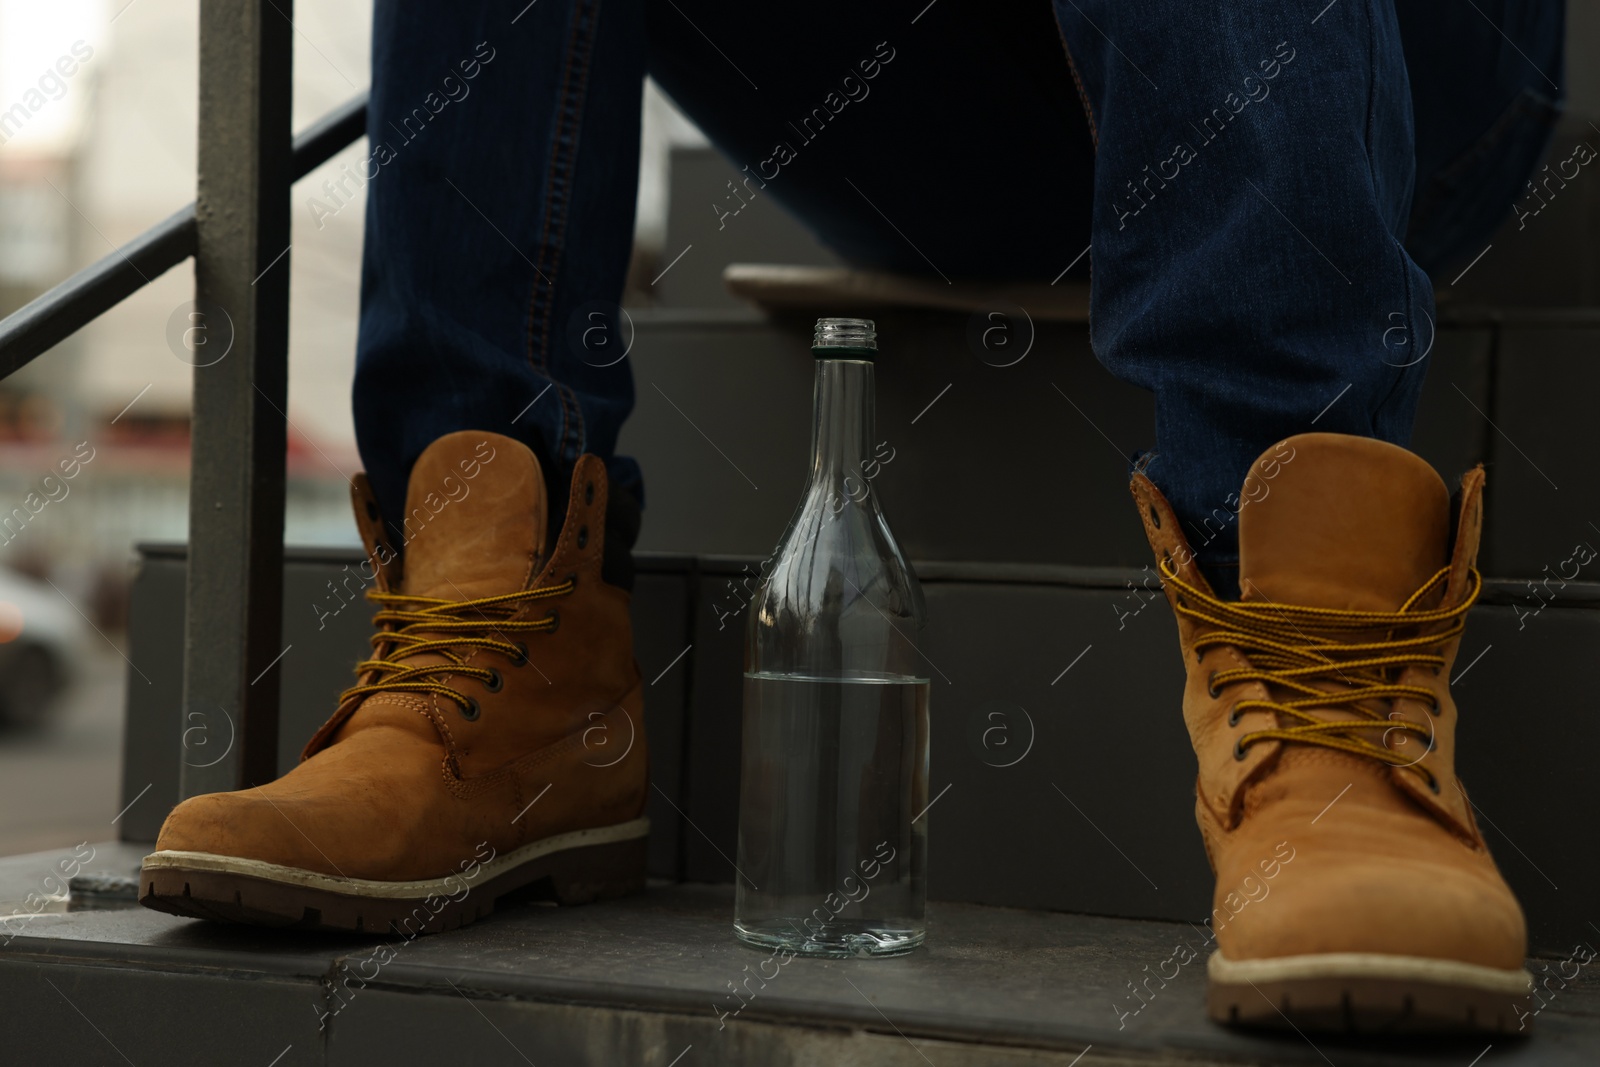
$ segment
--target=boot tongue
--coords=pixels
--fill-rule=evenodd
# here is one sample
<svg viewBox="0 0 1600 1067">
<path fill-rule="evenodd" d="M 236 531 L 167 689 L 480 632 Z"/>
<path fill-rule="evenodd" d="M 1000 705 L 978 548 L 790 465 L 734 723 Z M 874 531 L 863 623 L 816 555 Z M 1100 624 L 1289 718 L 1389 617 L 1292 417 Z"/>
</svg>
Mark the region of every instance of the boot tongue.
<svg viewBox="0 0 1600 1067">
<path fill-rule="evenodd" d="M 408 594 L 457 600 L 498 595 L 523 590 L 536 573 L 546 534 L 547 501 L 543 474 L 530 448 L 509 437 L 482 431 L 460 431 L 437 439 L 417 460 L 409 481 L 405 515 L 390 524 L 401 527 L 404 547 L 403 589 Z"/>
<path fill-rule="evenodd" d="M 1362 611 L 1395 611 L 1448 561 L 1450 502 L 1444 483 L 1428 463 L 1403 448 L 1373 439 L 1318 433 L 1291 437 L 1259 458 L 1246 485 L 1239 517 L 1241 591 L 1243 600 Z M 1291 458 L 1284 460 L 1284 449 L 1293 449 Z"/>
</svg>

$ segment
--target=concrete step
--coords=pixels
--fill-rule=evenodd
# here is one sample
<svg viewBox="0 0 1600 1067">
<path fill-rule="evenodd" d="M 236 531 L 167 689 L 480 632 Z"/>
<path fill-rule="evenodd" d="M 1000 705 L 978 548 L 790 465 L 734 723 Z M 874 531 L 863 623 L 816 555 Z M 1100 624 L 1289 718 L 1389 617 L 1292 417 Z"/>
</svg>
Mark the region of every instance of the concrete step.
<svg viewBox="0 0 1600 1067">
<path fill-rule="evenodd" d="M 1149 919 L 1202 921 L 1210 911 L 1212 881 L 1192 815 L 1195 765 L 1177 703 L 1184 683 L 1172 617 L 1148 570 L 918 561 L 931 619 L 918 641 L 931 666 L 930 895 L 936 899 Z M 1600 741 L 1588 665 L 1600 641 L 1600 584 L 1574 582 L 1530 616 L 1523 583 L 1493 581 L 1473 612 L 1454 681 L 1461 717 L 1459 767 L 1490 845 L 1529 916 L 1535 951 L 1560 958 L 1580 938 L 1594 937 L 1591 888 L 1600 884 L 1600 853 L 1574 838 L 1569 816 L 1593 810 L 1591 766 Z M 643 555 L 633 603 L 637 657 L 647 684 L 645 724 L 653 772 L 651 874 L 674 881 L 731 882 L 737 814 L 744 609 L 759 559 Z M 182 546 L 146 546 L 133 591 L 127 726 L 120 830 L 126 840 L 151 841 L 177 798 L 179 763 L 211 761 L 234 736 L 229 716 L 184 720 L 181 705 L 184 566 Z M 286 574 L 279 768 L 287 771 L 368 648 L 370 606 L 359 598 L 358 551 L 291 551 Z"/>
<path fill-rule="evenodd" d="M 649 493 L 633 608 L 654 780 L 651 873 L 671 884 L 640 900 L 553 917 L 542 913 L 410 946 L 355 1003 L 394 1004 L 392 1014 L 342 1012 L 321 1036 L 300 987 L 281 1009 L 311 1017 L 302 1037 L 330 1063 L 393 1062 L 457 1046 L 456 1031 L 492 1018 L 526 1053 L 483 1026 L 504 1062 L 656 1062 L 696 1062 L 1067 1063 L 1093 1043 L 1081 1062 L 1471 1063 L 1485 1048 L 1413 1046 L 1398 1059 L 1374 1047 L 1247 1043 L 1203 1023 L 1197 974 L 1185 995 L 1159 998 L 1119 1030 L 1129 982 L 1172 954 L 1168 940 L 1208 914 L 1211 881 L 1192 817 L 1194 763 L 1177 709 L 1182 665 L 1127 492 L 1125 456 L 1149 435 L 1149 400 L 1095 365 L 1082 322 L 1037 322 L 1027 358 L 1006 365 L 973 336 L 980 312 L 883 310 L 878 434 L 897 450 L 873 485 L 927 588 L 931 624 L 918 641 L 934 670 L 930 894 L 950 936 L 942 948 L 862 975 L 918 975 L 922 985 L 841 987 L 827 963 L 795 972 L 830 977 L 776 983 L 723 1030 L 709 1003 L 751 958 L 726 941 L 727 891 L 736 819 L 742 614 L 761 561 L 780 535 L 801 488 L 810 415 L 809 319 L 738 312 L 640 312 L 631 337 L 640 402 L 621 445 L 642 459 Z M 1489 535 L 1481 566 L 1493 580 L 1471 619 L 1455 681 L 1462 717 L 1460 766 L 1493 849 L 1529 915 L 1533 951 L 1549 962 L 1569 957 L 1574 943 L 1600 941 L 1588 903 L 1600 878 L 1600 854 L 1573 836 L 1572 813 L 1591 811 L 1590 766 L 1600 743 L 1588 665 L 1600 639 L 1600 587 L 1590 566 L 1562 584 L 1576 542 L 1600 542 L 1600 494 L 1583 444 L 1600 370 L 1583 357 L 1599 335 L 1593 313 L 1457 314 L 1440 327 L 1415 447 L 1449 478 L 1482 457 L 1490 463 Z M 129 697 L 120 834 L 141 852 L 176 799 L 180 763 L 209 760 L 235 736 L 226 709 L 199 725 L 181 713 L 184 548 L 145 546 L 133 595 Z M 279 766 L 287 769 L 366 649 L 370 630 L 355 549 L 288 552 Z M 240 985 L 274 1006 L 282 983 L 318 982 L 337 962 L 318 948 L 257 933 L 166 926 L 106 958 L 149 960 L 163 976 L 103 1000 L 137 1032 L 138 1010 L 203 987 L 230 991 L 194 995 L 232 1063 L 237 1036 L 224 1025 Z M 1537 1044 L 1496 1044 L 1482 1062 L 1572 1063 L 1598 1017 L 1582 975 Z M 83 962 L 86 947 L 68 963 L 85 990 L 120 964 Z M 175 922 L 126 912 L 121 920 L 62 916 L 67 924 Z M 583 961 L 551 954 L 548 930 L 582 949 Z M 210 951 L 207 964 L 173 964 L 166 950 Z M 987 727 L 1006 724 L 1004 746 Z"/>
<path fill-rule="evenodd" d="M 1112 378 L 1093 356 L 1085 323 L 1048 319 L 998 299 L 987 312 L 905 307 L 897 295 L 870 288 L 833 302 L 806 295 L 810 308 L 768 318 L 754 311 L 638 310 L 630 312 L 628 338 L 638 401 L 617 449 L 640 460 L 646 483 L 646 511 L 639 551 L 765 557 L 789 520 L 807 472 L 814 362 L 808 351 L 815 314 L 866 314 L 878 322 L 876 436 L 893 455 L 871 482 L 907 555 L 922 561 L 990 561 L 1140 568 L 1151 558 L 1126 486 L 1130 455 L 1153 445 L 1154 407 L 1150 394 Z M 1589 457 L 1596 396 L 1600 393 L 1600 309 L 1445 311 L 1433 337 L 1409 339 L 1429 365 L 1411 446 L 1452 486 L 1479 461 L 1487 467 L 1485 538 L 1479 565 L 1487 575 L 1555 581 L 1581 541 L 1600 546 L 1600 480 L 1591 476 Z M 1372 335 L 1373 359 L 1410 360 L 1388 350 L 1376 324 Z M 1307 421 L 1336 397 L 1305 398 Z M 1595 581 L 1600 563 L 1590 562 L 1576 577 Z"/>
<path fill-rule="evenodd" d="M 1409 1041 L 1240 1032 L 1211 1025 L 1203 1015 L 1204 978 L 1198 958 L 1169 980 L 1143 983 L 1185 944 L 1205 956 L 1204 936 L 1189 924 L 1126 920 L 952 903 L 931 905 L 927 948 L 891 960 L 778 961 L 734 943 L 730 887 L 656 884 L 636 898 L 572 909 L 516 903 L 461 931 L 417 938 L 317 937 L 179 919 L 131 904 L 81 911 L 54 900 L 33 917 L 0 922 L 0 1003 L 5 1007 L 4 1063 L 119 1063 L 209 1067 L 222 1063 L 279 1067 L 456 1063 L 566 1065 L 884 1065 L 888 1067 L 1105 1067 L 1336 1063 L 1343 1067 L 1592 1064 L 1600 1041 L 1600 977 L 1583 970 L 1532 1021 L 1532 1038 Z M 0 916 L 32 911 L 64 855 L 53 852 L 0 860 Z M 80 846 L 85 872 L 131 873 L 145 849 L 114 842 Z"/>
</svg>

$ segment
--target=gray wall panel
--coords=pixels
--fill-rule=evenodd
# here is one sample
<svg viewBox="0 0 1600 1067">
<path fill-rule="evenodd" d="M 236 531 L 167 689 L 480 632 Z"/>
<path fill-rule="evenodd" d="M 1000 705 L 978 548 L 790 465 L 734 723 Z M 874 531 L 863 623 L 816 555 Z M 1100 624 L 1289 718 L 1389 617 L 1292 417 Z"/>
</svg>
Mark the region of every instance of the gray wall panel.
<svg viewBox="0 0 1600 1067">
<path fill-rule="evenodd" d="M 675 806 L 683 788 L 685 709 L 693 664 L 688 628 L 690 604 L 688 592 L 689 563 L 685 561 L 681 572 L 641 573 L 637 576 L 632 604 L 635 651 L 645 686 L 644 727 L 649 746 L 651 789 L 648 813 L 651 820 L 649 869 L 651 876 L 680 879 L 682 814 Z M 601 762 L 615 757 L 607 755 L 598 758 Z"/>
<path fill-rule="evenodd" d="M 972 316 L 953 313 L 886 311 L 877 314 L 881 351 L 877 364 L 877 437 L 894 455 L 871 482 L 903 547 L 912 559 L 1139 567 L 1149 554 L 1127 492 L 1128 456 L 1153 445 L 1153 401 L 1148 393 L 1115 379 L 1095 360 L 1082 324 L 1038 322 L 1030 351 L 1016 366 L 994 367 L 978 359 L 968 337 Z M 778 543 L 804 487 L 810 446 L 812 361 L 809 319 L 768 322 L 751 317 L 685 317 L 640 312 L 633 354 L 639 401 L 618 448 L 638 459 L 644 472 L 647 504 L 639 551 L 765 557 Z M 1484 457 L 1489 427 L 1472 405 L 1489 412 L 1491 331 L 1484 327 L 1442 328 L 1431 349 L 1413 445 L 1451 483 Z M 1027 325 L 1016 319 L 1014 345 L 1026 345 Z"/>
<path fill-rule="evenodd" d="M 311 1067 L 325 1063 L 315 1007 L 316 984 L 309 981 L 272 980 L 257 976 L 236 985 L 213 976 L 73 964 L 52 960 L 46 965 L 0 958 L 0 990 L 4 991 L 6 1019 L 1 1057 L 6 1064 L 161 1064 L 177 1067 L 206 1064 L 245 1064 L 263 1067 Z"/>
<path fill-rule="evenodd" d="M 698 585 L 699 607 L 696 615 L 694 684 L 687 727 L 688 754 L 684 801 L 690 827 L 685 832 L 685 879 L 704 882 L 734 882 L 735 875 L 741 727 L 744 630 L 748 615 L 747 609 L 733 615 L 735 600 L 728 583 L 737 583 L 741 565 L 724 563 L 704 565 Z"/>
<path fill-rule="evenodd" d="M 1542 577 L 1547 566 L 1554 570 L 1580 540 L 1600 547 L 1600 477 L 1596 477 L 1596 452 L 1600 437 L 1595 425 L 1594 402 L 1600 390 L 1600 324 L 1587 329 L 1512 323 L 1503 328 L 1498 355 L 1494 407 L 1486 410 L 1497 427 L 1491 439 L 1486 520 L 1491 530 L 1495 576 Z M 1600 576 L 1600 561 L 1589 565 L 1581 577 L 1592 582 Z"/>
</svg>

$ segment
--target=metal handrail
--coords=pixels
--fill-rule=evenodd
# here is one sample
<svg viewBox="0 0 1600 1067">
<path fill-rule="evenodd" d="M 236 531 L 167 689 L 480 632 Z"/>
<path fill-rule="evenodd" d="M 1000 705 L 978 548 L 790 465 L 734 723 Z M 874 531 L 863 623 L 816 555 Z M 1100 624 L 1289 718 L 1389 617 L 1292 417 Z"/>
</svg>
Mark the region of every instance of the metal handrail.
<svg viewBox="0 0 1600 1067">
<path fill-rule="evenodd" d="M 200 0 L 197 200 L 101 261 L 79 272 L 0 322 L 0 376 L 14 372 L 188 257 L 194 260 L 195 296 L 192 315 L 197 322 L 216 316 L 226 335 L 222 358 L 194 368 L 190 440 L 189 515 L 181 733 L 225 715 L 237 742 L 216 761 L 180 764 L 181 796 L 256 785 L 276 777 L 280 647 L 282 610 L 291 207 L 291 185 L 363 134 L 368 97 L 354 98 L 296 137 L 291 132 L 293 0 Z"/>
<path fill-rule="evenodd" d="M 0 377 L 9 376 L 196 252 L 196 205 L 192 202 L 99 261 L 74 274 L 0 321 Z M 363 93 L 330 112 L 297 136 L 293 141 L 292 181 L 298 181 L 364 134 L 368 94 Z"/>
</svg>

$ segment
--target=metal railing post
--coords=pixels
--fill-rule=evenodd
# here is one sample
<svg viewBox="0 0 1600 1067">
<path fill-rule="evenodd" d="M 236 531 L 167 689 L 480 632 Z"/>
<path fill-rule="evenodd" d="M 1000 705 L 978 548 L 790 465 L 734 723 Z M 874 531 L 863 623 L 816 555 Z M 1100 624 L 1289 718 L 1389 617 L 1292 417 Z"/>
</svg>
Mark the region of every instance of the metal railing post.
<svg viewBox="0 0 1600 1067">
<path fill-rule="evenodd" d="M 196 360 L 193 390 L 192 451 L 184 674 L 182 796 L 238 788 L 270 780 L 276 773 L 285 475 L 291 159 L 292 0 L 200 0 L 196 298 L 191 323 L 206 336 L 205 358 Z"/>
</svg>

